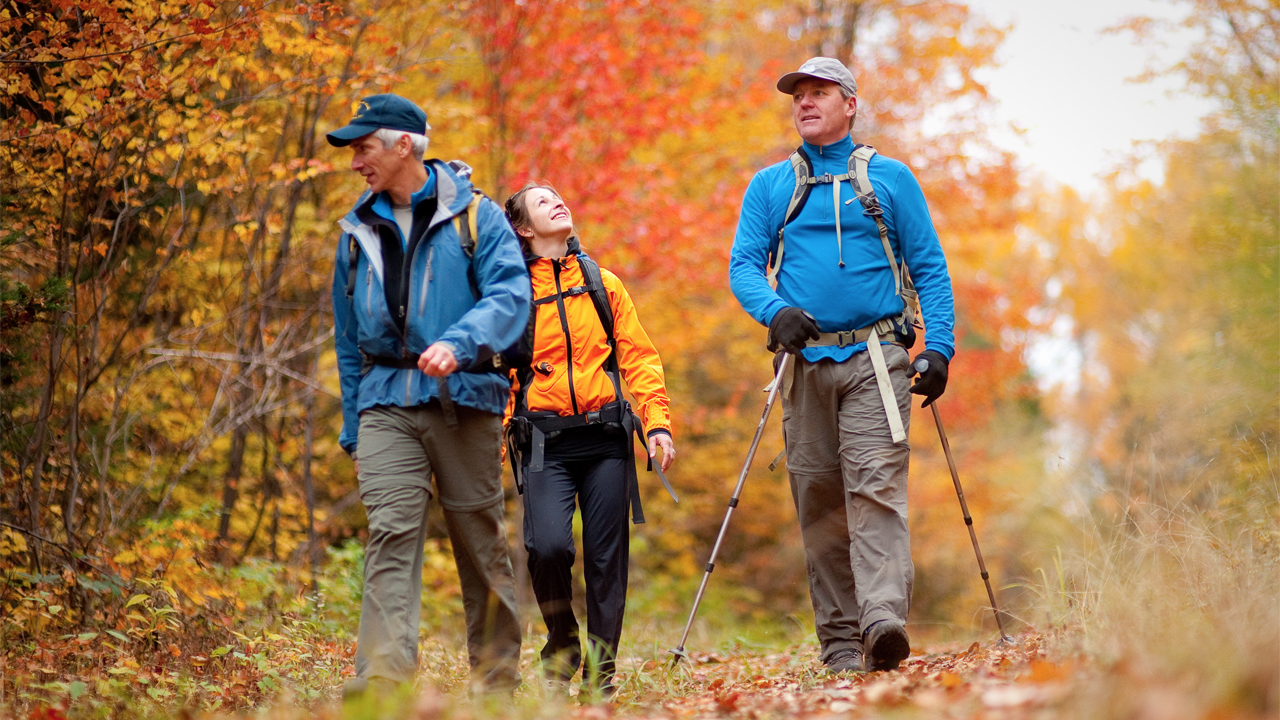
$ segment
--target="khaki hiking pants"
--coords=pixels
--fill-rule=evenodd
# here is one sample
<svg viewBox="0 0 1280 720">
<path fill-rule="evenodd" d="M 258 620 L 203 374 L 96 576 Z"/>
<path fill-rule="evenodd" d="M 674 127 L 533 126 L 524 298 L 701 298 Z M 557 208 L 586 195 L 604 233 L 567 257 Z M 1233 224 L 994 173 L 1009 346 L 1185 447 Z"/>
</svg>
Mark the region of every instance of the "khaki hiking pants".
<svg viewBox="0 0 1280 720">
<path fill-rule="evenodd" d="M 428 505 L 433 495 L 439 496 L 458 571 L 466 616 L 468 649 L 473 681 L 492 689 L 512 689 L 521 682 L 517 669 L 521 639 L 505 527 L 500 468 L 501 416 L 457 406 L 458 427 L 450 430 L 437 403 L 427 405 L 412 408 L 376 407 L 361 412 L 358 447 L 361 498 L 367 510 L 369 526 L 365 557 L 364 589 L 357 643 L 356 672 L 359 678 L 381 677 L 396 682 L 411 682 L 416 673 L 422 586 L 421 580 Z"/>
<path fill-rule="evenodd" d="M 876 621 L 891 619 L 906 622 L 914 576 L 907 519 L 908 442 L 893 443 L 869 355 L 864 351 L 841 363 L 828 360 L 812 363 L 796 356 L 791 396 L 783 398 L 783 424 L 790 484 L 802 531 L 809 583 L 822 662 L 843 649 L 862 649 L 862 631 Z M 905 428 L 910 427 L 909 357 L 904 347 L 883 345 L 884 356 Z"/>
</svg>

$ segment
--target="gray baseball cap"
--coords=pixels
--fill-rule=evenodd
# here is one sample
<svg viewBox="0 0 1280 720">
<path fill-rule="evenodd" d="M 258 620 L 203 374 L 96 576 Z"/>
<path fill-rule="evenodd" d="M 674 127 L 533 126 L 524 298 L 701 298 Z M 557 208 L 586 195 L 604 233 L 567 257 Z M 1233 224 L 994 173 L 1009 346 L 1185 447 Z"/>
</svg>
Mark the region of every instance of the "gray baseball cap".
<svg viewBox="0 0 1280 720">
<path fill-rule="evenodd" d="M 825 57 L 814 57 L 804 62 L 797 71 L 785 74 L 777 82 L 777 90 L 790 95 L 799 81 L 809 78 L 815 78 L 830 81 L 839 85 L 850 94 L 856 96 L 857 92 L 857 84 L 851 72 L 843 63 L 836 59 Z"/>
</svg>

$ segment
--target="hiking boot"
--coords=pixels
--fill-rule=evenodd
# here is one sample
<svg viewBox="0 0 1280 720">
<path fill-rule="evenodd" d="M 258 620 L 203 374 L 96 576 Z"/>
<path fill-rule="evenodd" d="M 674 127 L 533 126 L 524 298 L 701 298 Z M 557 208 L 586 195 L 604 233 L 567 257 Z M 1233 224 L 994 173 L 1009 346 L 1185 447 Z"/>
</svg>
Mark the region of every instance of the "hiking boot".
<svg viewBox="0 0 1280 720">
<path fill-rule="evenodd" d="M 867 651 L 869 669 L 873 671 L 895 670 L 910 653 L 909 640 L 903 624 L 896 620 L 884 620 L 872 624 L 864 634 L 864 646 Z"/>
<path fill-rule="evenodd" d="M 380 700 L 391 697 L 399 690 L 400 684 L 386 678 L 376 676 L 367 678 L 361 677 L 352 678 L 344 683 L 342 690 L 342 699 L 344 703 L 361 702 L 367 699 Z"/>
<path fill-rule="evenodd" d="M 834 653 L 825 663 L 827 674 L 837 674 L 850 672 L 855 673 L 865 672 L 863 652 L 858 649 L 842 649 Z"/>
</svg>

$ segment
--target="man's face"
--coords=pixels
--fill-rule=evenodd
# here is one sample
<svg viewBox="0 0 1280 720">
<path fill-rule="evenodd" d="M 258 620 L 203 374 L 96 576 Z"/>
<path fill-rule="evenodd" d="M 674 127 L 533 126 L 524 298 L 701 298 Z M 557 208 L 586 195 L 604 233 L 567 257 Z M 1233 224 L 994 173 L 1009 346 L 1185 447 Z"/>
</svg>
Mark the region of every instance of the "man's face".
<svg viewBox="0 0 1280 720">
<path fill-rule="evenodd" d="M 521 234 L 526 236 L 551 237 L 571 234 L 573 227 L 572 217 L 563 200 L 547 188 L 532 188 L 525 195 L 526 209 L 530 219 L 530 227 L 522 230 Z"/>
<path fill-rule="evenodd" d="M 849 131 L 849 122 L 856 110 L 856 98 L 845 99 L 836 83 L 815 78 L 808 78 L 797 83 L 792 91 L 793 118 L 798 134 L 806 141 L 815 145 L 829 145 L 842 139 Z"/>
<path fill-rule="evenodd" d="M 410 164 L 408 160 L 409 154 L 401 145 L 408 145 L 408 139 L 402 136 L 398 142 L 389 148 L 384 148 L 382 141 L 370 134 L 353 141 L 349 146 L 353 152 L 351 169 L 361 174 L 372 192 L 376 194 L 385 190 L 394 183 L 396 177 Z"/>
</svg>

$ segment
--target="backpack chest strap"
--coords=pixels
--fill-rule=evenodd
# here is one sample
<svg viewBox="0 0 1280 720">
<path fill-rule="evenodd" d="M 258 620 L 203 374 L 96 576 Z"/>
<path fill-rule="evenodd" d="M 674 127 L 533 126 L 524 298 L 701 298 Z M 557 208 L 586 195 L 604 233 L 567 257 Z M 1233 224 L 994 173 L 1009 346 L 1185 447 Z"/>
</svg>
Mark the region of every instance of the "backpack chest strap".
<svg viewBox="0 0 1280 720">
<path fill-rule="evenodd" d="M 586 284 L 565 289 L 557 293 L 533 300 L 534 306 L 556 302 L 558 299 L 571 297 L 584 294 L 590 292 L 590 288 Z"/>
</svg>

